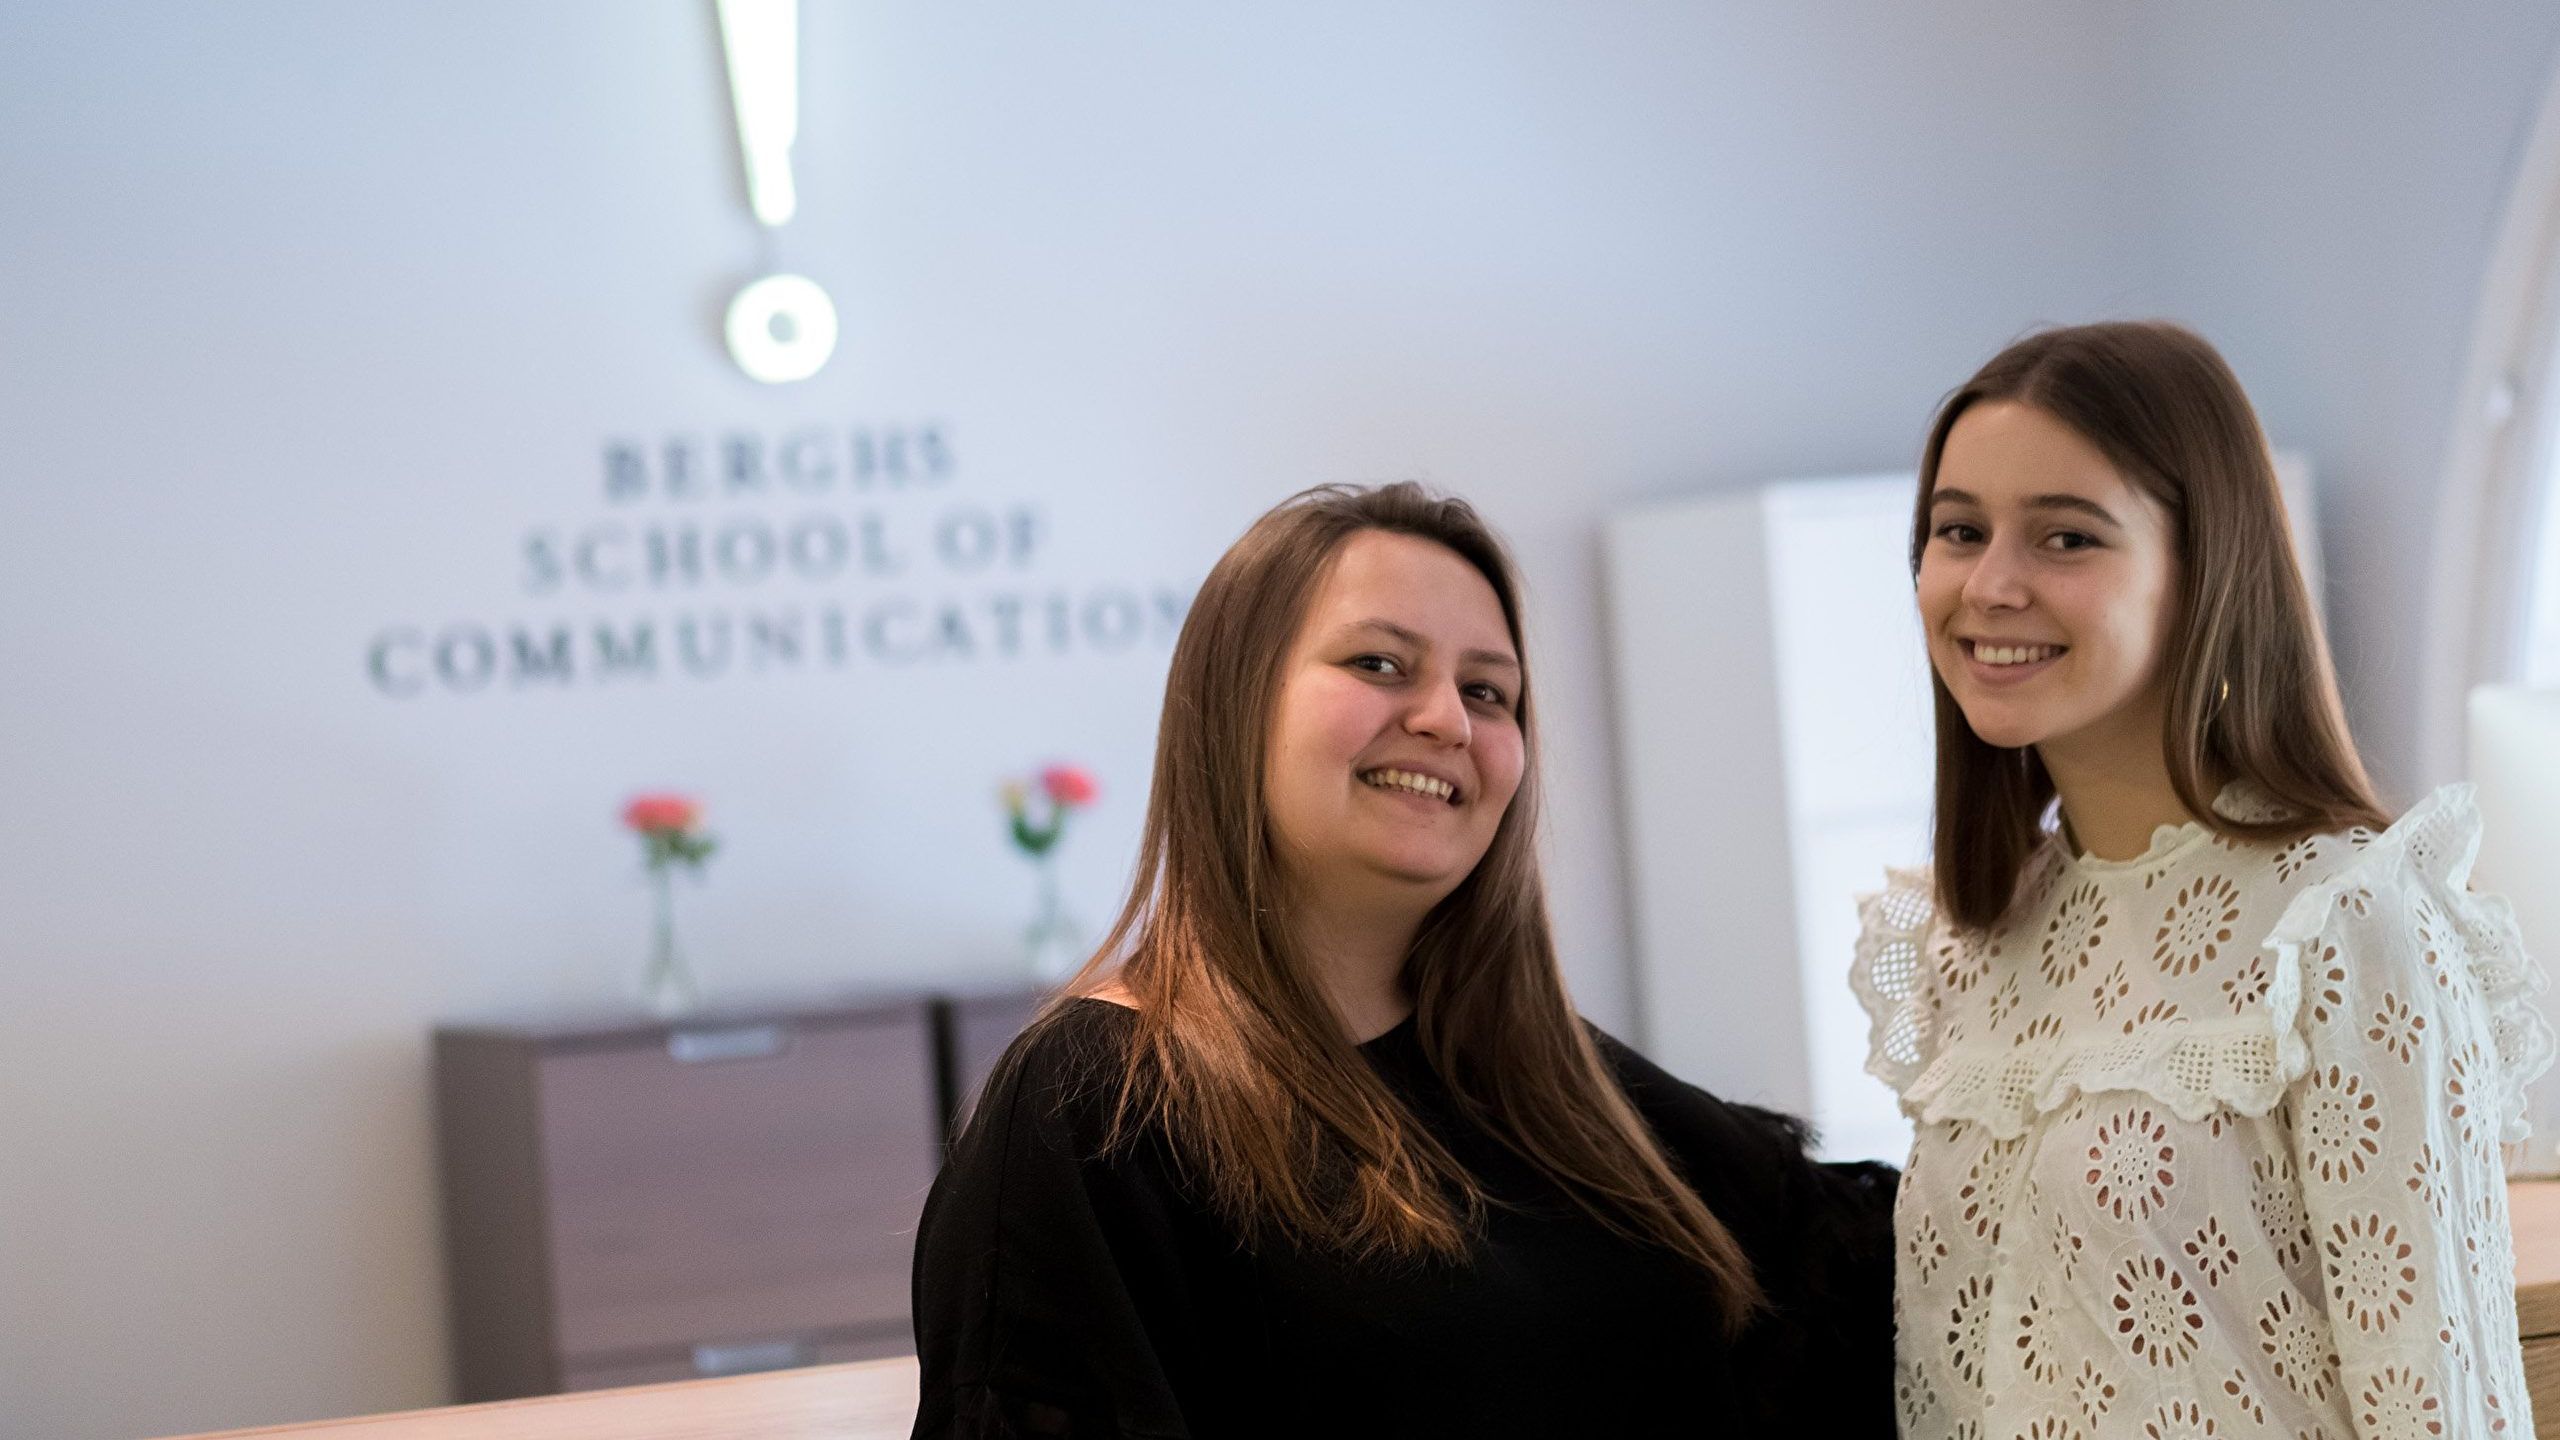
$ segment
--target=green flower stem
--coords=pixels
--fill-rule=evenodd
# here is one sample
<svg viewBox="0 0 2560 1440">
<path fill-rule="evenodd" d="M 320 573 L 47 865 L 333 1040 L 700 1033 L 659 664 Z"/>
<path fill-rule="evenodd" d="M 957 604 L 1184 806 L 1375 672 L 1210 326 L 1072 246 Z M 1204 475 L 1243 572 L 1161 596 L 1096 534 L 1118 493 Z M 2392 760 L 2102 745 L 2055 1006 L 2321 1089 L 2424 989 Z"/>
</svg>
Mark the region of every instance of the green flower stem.
<svg viewBox="0 0 2560 1440">
<path fill-rule="evenodd" d="M 674 933 L 672 903 L 672 874 L 666 865 L 653 865 L 651 870 L 654 905 L 654 941 L 651 965 L 651 975 L 653 980 L 665 974 L 674 967 Z"/>
</svg>

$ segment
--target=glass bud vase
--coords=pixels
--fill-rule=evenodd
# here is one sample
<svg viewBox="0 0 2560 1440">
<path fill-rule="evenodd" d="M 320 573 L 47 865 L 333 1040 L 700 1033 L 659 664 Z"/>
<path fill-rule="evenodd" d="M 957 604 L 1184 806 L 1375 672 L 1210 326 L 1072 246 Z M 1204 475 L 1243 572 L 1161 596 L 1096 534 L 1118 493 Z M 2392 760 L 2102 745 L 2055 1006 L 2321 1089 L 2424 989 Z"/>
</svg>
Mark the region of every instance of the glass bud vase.
<svg viewBox="0 0 2560 1440">
<path fill-rule="evenodd" d="M 672 913 L 673 867 L 661 865 L 650 870 L 654 895 L 654 923 L 651 953 L 640 983 L 640 1001 L 653 1016 L 672 1019 L 692 1012 L 701 999 L 694 980 L 677 946 Z"/>
<path fill-rule="evenodd" d="M 1033 857 L 1038 885 L 1035 915 L 1024 936 L 1028 966 L 1033 977 L 1044 985 L 1055 985 L 1072 975 L 1087 959 L 1078 929 L 1064 906 L 1053 852 L 1043 851 Z"/>
</svg>

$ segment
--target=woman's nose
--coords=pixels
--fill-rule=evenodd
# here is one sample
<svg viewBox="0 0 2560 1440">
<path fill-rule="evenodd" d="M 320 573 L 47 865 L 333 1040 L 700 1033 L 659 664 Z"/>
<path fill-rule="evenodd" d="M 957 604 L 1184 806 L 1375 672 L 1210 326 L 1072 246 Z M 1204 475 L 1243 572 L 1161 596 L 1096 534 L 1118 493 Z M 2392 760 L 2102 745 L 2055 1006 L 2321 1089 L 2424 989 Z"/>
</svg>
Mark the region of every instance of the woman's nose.
<svg viewBox="0 0 2560 1440">
<path fill-rule="evenodd" d="M 1447 744 L 1464 745 L 1470 737 L 1471 721 L 1457 683 L 1452 682 L 1424 685 L 1415 695 L 1413 708 L 1408 711 L 1405 724 L 1409 732 L 1436 739 Z"/>
<path fill-rule="evenodd" d="M 2023 609 L 2031 599 L 2022 564 L 2007 546 L 1996 542 L 1983 550 L 1966 578 L 1962 591 L 1963 599 L 1977 610 Z"/>
</svg>

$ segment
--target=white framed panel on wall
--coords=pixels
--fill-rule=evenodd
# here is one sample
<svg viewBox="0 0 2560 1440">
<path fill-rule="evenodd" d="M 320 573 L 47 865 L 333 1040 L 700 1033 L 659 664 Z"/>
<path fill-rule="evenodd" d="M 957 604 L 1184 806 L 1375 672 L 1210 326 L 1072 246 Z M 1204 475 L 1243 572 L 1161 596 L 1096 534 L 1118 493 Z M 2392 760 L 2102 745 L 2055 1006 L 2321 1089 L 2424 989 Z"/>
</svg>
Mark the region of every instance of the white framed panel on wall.
<svg viewBox="0 0 2560 1440">
<path fill-rule="evenodd" d="M 1925 851 L 1929 777 L 1928 680 L 1911 598 L 1906 549 L 1913 477 L 1889 474 L 1783 484 L 1643 507 L 1612 519 L 1607 550 L 1631 907 L 1644 1044 L 1662 1065 L 1720 1094 L 1811 1116 L 1831 1156 L 1899 1158 L 1908 1145 L 1889 1093 L 1863 1075 L 1866 1023 L 1846 985 L 1857 890 L 1875 888 L 1885 864 L 1915 864 Z"/>
</svg>

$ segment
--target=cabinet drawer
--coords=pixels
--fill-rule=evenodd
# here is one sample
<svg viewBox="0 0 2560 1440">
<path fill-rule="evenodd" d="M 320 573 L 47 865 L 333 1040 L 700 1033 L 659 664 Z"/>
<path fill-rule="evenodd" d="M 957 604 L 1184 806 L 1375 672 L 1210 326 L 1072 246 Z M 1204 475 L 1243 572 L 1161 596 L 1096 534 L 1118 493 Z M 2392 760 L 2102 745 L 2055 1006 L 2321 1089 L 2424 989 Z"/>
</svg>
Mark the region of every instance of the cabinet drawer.
<svg viewBox="0 0 2560 1440">
<path fill-rule="evenodd" d="M 732 1337 L 872 1329 L 905 1319 L 913 1229 L 939 1156 L 930 1029 L 922 1006 L 861 1016 L 674 1031 L 662 1040 L 548 1052 L 539 1060 L 537 1090 L 558 1354 L 565 1366 L 618 1366 Z"/>
</svg>

